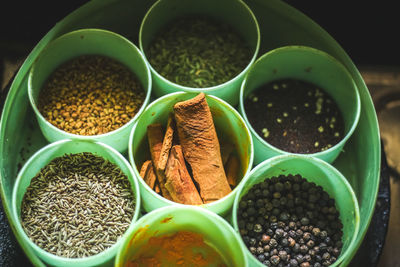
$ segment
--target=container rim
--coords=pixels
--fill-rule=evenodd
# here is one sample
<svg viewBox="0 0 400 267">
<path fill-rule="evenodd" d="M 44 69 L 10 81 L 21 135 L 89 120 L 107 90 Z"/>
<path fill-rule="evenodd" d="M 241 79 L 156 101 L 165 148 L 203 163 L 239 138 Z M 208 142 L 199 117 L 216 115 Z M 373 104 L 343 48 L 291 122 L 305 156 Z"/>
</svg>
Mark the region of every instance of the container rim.
<svg viewBox="0 0 400 267">
<path fill-rule="evenodd" d="M 239 203 L 241 198 L 241 194 L 247 184 L 252 178 L 255 172 L 258 172 L 258 170 L 264 168 L 265 166 L 269 166 L 268 169 L 272 168 L 281 162 L 290 161 L 294 159 L 300 159 L 304 161 L 313 162 L 317 165 L 329 170 L 332 173 L 338 178 L 351 197 L 354 207 L 353 206 L 355 223 L 354 230 L 352 234 L 351 239 L 349 243 L 348 248 L 345 252 L 340 254 L 336 261 L 331 265 L 332 267 L 337 266 L 343 262 L 347 257 L 351 256 L 353 248 L 352 247 L 356 245 L 357 237 L 360 226 L 360 212 L 357 198 L 353 189 L 350 184 L 340 171 L 338 170 L 332 165 L 321 159 L 313 157 L 308 155 L 303 155 L 290 154 L 286 155 L 278 155 L 263 161 L 254 168 L 243 179 L 245 182 L 239 186 L 239 190 L 236 195 L 232 209 L 232 224 L 235 230 L 235 231 L 239 232 L 239 227 L 237 221 L 237 211 Z M 246 255 L 249 257 L 254 257 L 247 248 Z M 332 197 L 336 200 L 334 195 L 330 197 Z"/>
<path fill-rule="evenodd" d="M 203 215 L 211 218 L 219 224 L 221 224 L 225 227 L 238 243 L 240 250 L 242 253 L 245 264 L 244 266 L 248 266 L 248 260 L 246 256 L 246 252 L 247 248 L 244 247 L 241 241 L 241 238 L 232 226 L 224 219 L 219 215 L 213 212 L 198 206 L 178 205 L 174 205 L 170 206 L 165 206 L 152 211 L 141 217 L 134 225 L 134 227 L 127 232 L 127 235 L 122 238 L 122 244 L 119 248 L 115 258 L 115 267 L 119 267 L 122 266 L 122 257 L 126 254 L 127 248 L 132 238 L 139 229 L 146 226 L 144 223 L 148 217 L 154 216 L 160 214 L 160 215 L 164 214 L 173 213 L 177 211 L 188 211 Z"/>
<path fill-rule="evenodd" d="M 30 247 L 38 254 L 58 263 L 62 262 L 64 264 L 89 264 L 105 262 L 112 258 L 122 243 L 122 239 L 133 226 L 139 217 L 141 204 L 139 185 L 129 162 L 116 150 L 110 146 L 100 142 L 81 140 L 64 139 L 47 145 L 43 147 L 33 154 L 24 165 L 18 174 L 13 188 L 12 197 L 12 215 L 14 219 L 16 231 L 20 233 L 23 238 L 28 242 Z M 79 258 L 69 258 L 56 255 L 46 251 L 31 240 L 24 230 L 19 219 L 19 213 L 16 207 L 17 199 L 17 192 L 21 182 L 24 178 L 24 174 L 28 168 L 31 166 L 38 156 L 55 147 L 57 147 L 70 142 L 82 142 L 91 143 L 97 146 L 99 146 L 110 152 L 119 158 L 128 169 L 132 177 L 130 179 L 128 174 L 127 176 L 129 181 L 134 190 L 135 198 L 135 211 L 131 220 L 130 224 L 127 229 L 113 245 L 99 253 L 91 256 Z"/>
<path fill-rule="evenodd" d="M 133 122 L 137 120 L 143 112 L 150 99 L 152 86 L 152 80 L 150 68 L 148 63 L 140 49 L 127 38 L 115 32 L 98 28 L 85 28 L 68 32 L 50 41 L 44 49 L 39 54 L 33 63 L 28 75 L 28 95 L 31 106 L 36 114 L 46 125 L 49 128 L 53 131 L 66 136 L 65 138 L 70 139 L 92 140 L 112 136 L 131 126 Z M 112 131 L 102 134 L 86 136 L 75 134 L 62 130 L 52 124 L 42 115 L 37 106 L 33 94 L 33 88 L 32 81 L 34 76 L 37 71 L 37 63 L 46 53 L 48 47 L 53 45 L 56 42 L 60 42 L 64 38 L 73 35 L 86 32 L 93 32 L 113 36 L 113 37 L 121 40 L 132 48 L 140 57 L 145 68 L 148 84 L 147 88 L 142 87 L 146 92 L 145 98 L 140 108 L 134 116 L 126 123 L 120 127 Z M 128 67 L 118 60 L 116 60 L 126 67 Z M 134 72 L 128 68 L 132 73 Z"/>
<path fill-rule="evenodd" d="M 168 205 L 196 207 L 195 205 L 190 205 L 178 203 L 174 202 L 163 197 L 158 194 L 146 184 L 142 178 L 141 178 L 136 166 L 136 162 L 133 155 L 133 142 L 135 131 L 139 123 L 139 119 L 133 126 L 129 138 L 129 148 L 128 146 L 129 159 L 135 175 L 140 184 L 155 198 L 163 202 Z M 212 207 L 217 205 L 225 200 L 233 194 L 237 194 L 238 187 L 244 180 L 244 178 L 248 172 L 250 172 L 253 165 L 254 157 L 254 147 L 252 137 L 250 132 L 248 128 L 244 127 L 249 140 L 250 148 L 249 158 L 249 162 L 247 166 L 247 169 L 244 173 L 243 177 L 238 185 L 228 194 L 222 198 L 213 202 L 206 204 L 198 205 L 201 207 Z M 210 98 L 229 109 L 242 123 L 246 127 L 245 122 L 239 112 L 235 109 L 228 103 L 220 98 L 215 96 L 206 94 L 206 98 Z M 165 99 L 170 98 L 181 95 L 190 94 L 195 94 L 191 92 L 182 92 L 174 92 L 163 96 L 158 98 L 148 105 L 145 111 L 149 110 L 154 106 Z"/>
<path fill-rule="evenodd" d="M 181 91 L 192 92 L 197 92 L 200 90 L 205 93 L 209 93 L 223 88 L 232 82 L 237 80 L 248 71 L 254 62 L 257 58 L 260 46 L 261 41 L 260 40 L 261 36 L 258 22 L 253 12 L 245 2 L 240 0 L 234 0 L 241 4 L 246 9 L 250 16 L 254 24 L 255 29 L 257 34 L 257 38 L 256 45 L 253 52 L 253 55 L 246 67 L 242 71 L 236 75 L 231 79 L 221 84 L 209 87 L 202 87 L 198 88 L 181 85 L 173 82 L 165 78 L 158 72 L 153 68 L 146 56 L 145 50 L 143 46 L 143 36 L 144 26 L 148 20 L 152 10 L 156 8 L 158 4 L 165 0 L 157 0 L 148 10 L 145 15 L 141 23 L 139 31 L 139 47 L 142 52 L 145 59 L 148 63 L 150 69 L 152 73 L 164 83 L 176 88 Z"/>
<path fill-rule="evenodd" d="M 361 101 L 357 86 L 355 82 L 347 69 L 335 58 L 329 54 L 323 51 L 309 46 L 295 45 L 289 45 L 276 48 L 269 51 L 257 59 L 251 67 L 248 72 L 245 76 L 243 81 L 240 87 L 239 100 L 239 106 L 242 111 L 243 118 L 251 132 L 257 139 L 264 146 L 278 154 L 289 155 L 307 155 L 319 158 L 331 153 L 344 145 L 348 140 L 354 132 L 357 127 L 360 118 L 361 112 Z M 248 79 L 248 75 L 251 71 L 257 67 L 256 64 L 260 61 L 265 60 L 269 55 L 281 52 L 290 51 L 292 50 L 310 51 L 316 54 L 323 56 L 341 69 L 351 82 L 356 101 L 355 103 L 356 109 L 351 126 L 348 130 L 343 138 L 337 143 L 331 147 L 323 151 L 318 152 L 314 153 L 308 153 L 304 154 L 300 153 L 294 153 L 285 151 L 272 145 L 263 139 L 255 130 L 252 125 L 249 121 L 245 110 L 244 101 L 244 94 L 245 88 L 247 84 Z"/>
</svg>

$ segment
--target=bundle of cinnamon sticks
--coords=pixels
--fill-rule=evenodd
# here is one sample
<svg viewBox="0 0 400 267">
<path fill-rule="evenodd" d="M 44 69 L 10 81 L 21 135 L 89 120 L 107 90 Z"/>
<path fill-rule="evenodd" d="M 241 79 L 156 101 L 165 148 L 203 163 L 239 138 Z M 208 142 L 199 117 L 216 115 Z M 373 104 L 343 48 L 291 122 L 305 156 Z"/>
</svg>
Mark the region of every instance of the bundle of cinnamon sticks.
<svg viewBox="0 0 400 267">
<path fill-rule="evenodd" d="M 231 143 L 225 143 L 220 147 L 211 112 L 203 92 L 191 99 L 176 103 L 173 108 L 174 112 L 169 116 L 165 131 L 160 123 L 154 123 L 147 126 L 147 135 L 151 158 L 143 163 L 140 174 L 149 187 L 166 198 L 178 203 L 193 205 L 198 205 L 215 201 L 227 195 L 236 186 L 240 163 Z"/>
</svg>

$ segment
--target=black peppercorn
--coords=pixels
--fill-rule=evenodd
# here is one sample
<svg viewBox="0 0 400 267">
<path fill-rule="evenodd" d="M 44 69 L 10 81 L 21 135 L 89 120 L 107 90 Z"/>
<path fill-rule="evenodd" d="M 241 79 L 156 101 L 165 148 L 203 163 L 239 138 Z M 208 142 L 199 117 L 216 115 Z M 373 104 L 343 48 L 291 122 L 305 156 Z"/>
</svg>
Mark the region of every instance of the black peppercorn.
<svg viewBox="0 0 400 267">
<path fill-rule="evenodd" d="M 288 257 L 287 252 L 283 250 L 284 251 L 279 251 L 278 256 L 279 254 L 279 256 L 282 261 L 286 261 Z"/>
<path fill-rule="evenodd" d="M 255 246 L 257 242 L 258 241 L 254 238 L 250 238 L 249 243 L 250 246 Z"/>
<path fill-rule="evenodd" d="M 264 265 L 269 267 L 272 266 L 271 262 L 268 260 L 266 260 L 262 262 L 263 264 Z"/>
<path fill-rule="evenodd" d="M 263 231 L 263 228 L 261 224 L 255 224 L 253 230 L 254 232 L 259 233 Z"/>
<path fill-rule="evenodd" d="M 280 261 L 280 257 L 276 255 L 275 255 L 271 257 L 270 260 L 273 265 L 278 265 L 278 264 Z"/>
<path fill-rule="evenodd" d="M 278 244 L 276 240 L 272 238 L 272 240 L 271 238 L 269 244 L 271 248 L 275 248 Z"/>
<path fill-rule="evenodd" d="M 308 225 L 310 221 L 309 220 L 307 217 L 303 217 L 302 219 L 301 217 L 301 223 L 303 226 Z"/>
<path fill-rule="evenodd" d="M 327 197 L 322 188 L 308 182 L 299 175 L 281 176 L 267 179 L 243 196 L 239 206 L 238 215 L 238 222 L 239 230 L 244 242 L 252 254 L 262 263 L 267 266 L 283 267 L 292 266 L 315 266 L 320 267 L 327 263 L 332 264 L 340 254 L 342 246 L 341 239 L 343 234 L 342 230 L 343 226 L 340 220 L 334 205 L 334 201 Z"/>
<path fill-rule="evenodd" d="M 289 263 L 291 267 L 297 267 L 299 265 L 296 259 L 290 259 Z"/>
</svg>

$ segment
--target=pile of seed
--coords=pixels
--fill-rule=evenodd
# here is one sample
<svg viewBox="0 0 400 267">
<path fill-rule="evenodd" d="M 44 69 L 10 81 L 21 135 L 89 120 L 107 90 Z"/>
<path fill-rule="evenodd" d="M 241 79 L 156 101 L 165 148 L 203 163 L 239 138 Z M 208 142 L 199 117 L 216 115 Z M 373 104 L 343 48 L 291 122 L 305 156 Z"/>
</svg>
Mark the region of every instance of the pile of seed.
<svg viewBox="0 0 400 267">
<path fill-rule="evenodd" d="M 238 75 L 249 63 L 252 57 L 250 49 L 240 36 L 228 25 L 222 22 L 213 20 L 212 18 L 199 16 L 191 17 L 180 18 L 172 22 L 160 31 L 152 41 L 147 49 L 146 53 L 150 63 L 155 70 L 162 76 L 171 81 L 180 85 L 196 88 L 201 88 L 215 86 L 224 83 Z"/>
<path fill-rule="evenodd" d="M 40 92 L 38 100 L 38 109 L 45 119 L 58 128 L 67 132 L 80 135 L 94 135 L 103 134 L 115 130 L 119 128 L 131 120 L 143 104 L 145 96 L 144 89 L 134 74 L 123 64 L 113 59 L 104 56 L 96 55 L 83 55 L 72 59 L 61 65 L 54 71 L 44 85 Z"/>
<path fill-rule="evenodd" d="M 295 153 L 317 153 L 328 149 L 340 142 L 344 136 L 345 131 L 344 119 L 338 106 L 332 97 L 321 88 L 311 83 L 305 81 L 294 79 L 283 79 L 264 84 L 247 96 L 244 103 L 246 114 L 250 123 L 260 137 L 270 144 L 285 151 Z"/>
<path fill-rule="evenodd" d="M 69 258 L 80 258 L 97 254 L 112 246 L 130 225 L 135 209 L 134 197 L 129 180 L 119 167 L 97 155 L 86 153 L 69 154 L 56 158 L 43 168 L 32 180 L 23 198 L 21 206 L 21 222 L 24 229 L 31 240 L 40 247 L 53 254 Z"/>
<path fill-rule="evenodd" d="M 312 267 L 328 266 L 335 262 L 341 253 L 342 243 L 342 224 L 339 218 L 339 213 L 335 207 L 335 201 L 319 186 L 308 181 L 299 175 L 291 175 L 285 176 L 281 175 L 277 177 L 273 177 L 255 185 L 242 198 L 239 204 L 238 216 L 237 220 L 242 238 L 251 253 L 262 263 L 267 266 L 289 266 Z"/>
</svg>

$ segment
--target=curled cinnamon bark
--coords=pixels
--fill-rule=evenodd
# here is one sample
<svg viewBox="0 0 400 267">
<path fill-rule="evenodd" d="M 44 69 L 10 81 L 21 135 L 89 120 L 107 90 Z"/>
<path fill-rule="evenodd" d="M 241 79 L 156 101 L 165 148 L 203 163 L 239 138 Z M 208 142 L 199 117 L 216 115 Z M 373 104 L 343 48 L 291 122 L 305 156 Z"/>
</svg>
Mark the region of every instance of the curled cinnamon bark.
<svg viewBox="0 0 400 267">
<path fill-rule="evenodd" d="M 157 166 L 158 164 L 159 159 L 160 155 L 164 136 L 161 124 L 157 123 L 155 123 L 147 126 L 147 133 L 150 151 L 151 156 L 153 164 L 153 166 Z M 164 171 L 160 171 L 156 168 L 155 167 L 155 171 L 158 182 L 161 192 L 164 198 L 171 199 L 171 197 L 168 191 L 165 187 L 165 176 Z"/>
<path fill-rule="evenodd" d="M 171 196 L 172 200 L 178 203 L 193 205 L 197 205 L 204 204 L 194 184 L 190 175 L 187 170 L 182 150 L 180 145 L 174 145 L 171 150 L 166 166 L 165 172 L 166 176 L 166 181 L 165 186 L 168 190 Z"/>
<path fill-rule="evenodd" d="M 197 182 L 202 200 L 206 203 L 212 202 L 220 199 L 232 191 L 228 183 L 221 157 L 220 147 L 212 116 L 210 109 L 205 98 L 205 94 L 201 93 L 195 97 L 186 101 L 179 102 L 174 105 L 175 117 L 176 125 L 179 138 L 183 151 L 184 157 L 192 169 L 193 179 Z"/>
</svg>

